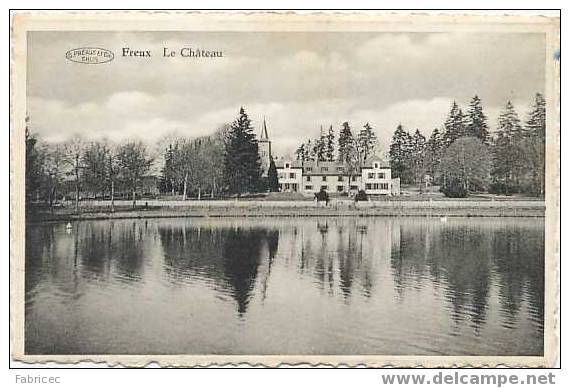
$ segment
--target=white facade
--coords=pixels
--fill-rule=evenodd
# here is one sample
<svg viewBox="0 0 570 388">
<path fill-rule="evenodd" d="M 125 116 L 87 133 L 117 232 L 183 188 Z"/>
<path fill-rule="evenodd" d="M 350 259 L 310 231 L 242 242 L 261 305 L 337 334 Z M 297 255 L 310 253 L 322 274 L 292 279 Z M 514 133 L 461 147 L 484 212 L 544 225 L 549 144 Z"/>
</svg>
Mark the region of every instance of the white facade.
<svg viewBox="0 0 570 388">
<path fill-rule="evenodd" d="M 298 192 L 309 195 L 323 190 L 331 194 L 353 194 L 360 190 L 365 190 L 368 195 L 393 195 L 392 186 L 391 169 L 380 161 L 372 161 L 356 171 L 349 171 L 348 166 L 338 162 L 302 162 L 287 160 L 277 162 L 277 167 L 280 191 L 285 192 Z"/>
<path fill-rule="evenodd" d="M 390 167 L 384 166 L 379 161 L 375 161 L 369 166 L 363 167 L 361 171 L 362 181 L 362 189 L 366 191 L 366 193 L 373 195 L 392 195 L 392 184 L 391 171 Z"/>
<path fill-rule="evenodd" d="M 301 192 L 302 188 L 302 180 L 303 170 L 301 166 L 297 165 L 292 162 L 284 162 L 282 166 L 277 168 L 278 175 L 279 187 L 281 192 Z"/>
<path fill-rule="evenodd" d="M 352 169 L 347 165 L 336 161 L 311 161 L 301 162 L 293 160 L 285 160 L 275 161 L 278 175 L 279 191 L 284 192 L 296 192 L 311 195 L 323 190 L 330 194 L 347 195 L 356 193 L 360 190 L 364 190 L 369 195 L 399 195 L 399 182 L 393 182 L 390 167 L 383 161 L 376 159 L 368 162 L 360 168 Z M 264 118 L 258 145 L 262 177 L 267 177 L 271 158 L 271 143 L 269 139 L 266 123 Z"/>
</svg>

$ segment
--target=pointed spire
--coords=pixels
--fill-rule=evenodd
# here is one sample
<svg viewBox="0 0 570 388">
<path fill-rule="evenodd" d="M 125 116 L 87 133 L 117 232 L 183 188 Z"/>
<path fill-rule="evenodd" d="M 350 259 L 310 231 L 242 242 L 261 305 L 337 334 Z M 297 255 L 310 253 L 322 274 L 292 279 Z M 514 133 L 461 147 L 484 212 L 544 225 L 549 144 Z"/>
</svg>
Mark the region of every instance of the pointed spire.
<svg viewBox="0 0 570 388">
<path fill-rule="evenodd" d="M 263 125 L 261 133 L 260 140 L 265 141 L 269 141 L 268 136 L 266 123 L 265 116 L 263 118 Z"/>
</svg>

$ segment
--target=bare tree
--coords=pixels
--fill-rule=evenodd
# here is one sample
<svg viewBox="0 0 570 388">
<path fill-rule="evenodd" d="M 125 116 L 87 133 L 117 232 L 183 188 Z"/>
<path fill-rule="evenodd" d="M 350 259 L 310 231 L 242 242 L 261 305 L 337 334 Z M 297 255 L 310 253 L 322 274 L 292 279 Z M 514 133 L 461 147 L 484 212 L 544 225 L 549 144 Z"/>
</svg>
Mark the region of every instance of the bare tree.
<svg viewBox="0 0 570 388">
<path fill-rule="evenodd" d="M 47 144 L 42 148 L 43 158 L 43 171 L 45 178 L 46 196 L 51 212 L 53 212 L 54 204 L 57 198 L 58 191 L 63 179 L 64 171 L 66 162 L 65 161 L 65 151 L 64 146 L 60 143 L 56 143 L 54 144 Z"/>
<path fill-rule="evenodd" d="M 70 169 L 69 174 L 73 177 L 75 189 L 75 211 L 79 211 L 79 204 L 80 188 L 83 165 L 82 160 L 85 144 L 82 139 L 78 137 L 75 137 L 64 143 L 65 157 L 65 162 Z"/>
<path fill-rule="evenodd" d="M 118 178 L 120 172 L 120 168 L 118 156 L 118 147 L 111 144 L 108 147 L 107 159 L 106 168 L 106 179 L 107 183 L 110 187 L 110 204 L 111 212 L 115 211 L 114 201 L 115 195 L 115 189 Z"/>
<path fill-rule="evenodd" d="M 150 168 L 152 161 L 150 157 L 148 156 L 146 148 L 142 142 L 130 141 L 118 148 L 117 157 L 117 161 L 121 174 L 125 180 L 130 185 L 133 199 L 133 207 L 136 207 L 136 192 L 141 180 Z"/>
</svg>

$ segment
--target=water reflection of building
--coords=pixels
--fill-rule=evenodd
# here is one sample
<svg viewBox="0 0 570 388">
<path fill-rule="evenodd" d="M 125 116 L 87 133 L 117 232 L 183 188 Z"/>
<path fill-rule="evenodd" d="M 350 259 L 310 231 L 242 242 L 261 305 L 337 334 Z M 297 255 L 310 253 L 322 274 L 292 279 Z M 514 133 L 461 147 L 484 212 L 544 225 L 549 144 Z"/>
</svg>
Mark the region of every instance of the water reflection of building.
<svg viewBox="0 0 570 388">
<path fill-rule="evenodd" d="M 420 296 L 429 301 L 435 315 L 423 317 L 412 314 L 411 318 L 428 319 L 432 329 L 447 319 L 460 335 L 468 330 L 484 334 L 485 329 L 521 330 L 521 324 L 540 332 L 544 316 L 544 238 L 542 226 L 537 221 L 511 220 L 454 219 L 444 224 L 432 219 L 354 218 L 336 218 L 191 220 L 185 219 L 162 221 L 130 220 L 78 222 L 69 235 L 62 224 L 36 225 L 28 228 L 26 243 L 26 313 L 37 301 L 35 294 L 54 292 L 58 301 L 73 303 L 89 292 L 99 292 L 109 286 L 109 295 L 129 289 L 147 292 L 162 303 L 171 290 L 187 289 L 204 291 L 204 286 L 214 290 L 213 295 L 227 305 L 231 314 L 259 317 L 278 303 L 303 303 L 302 297 L 311 294 L 318 303 L 364 308 L 402 307 L 404 317 L 409 306 L 416 308 Z"/>
<path fill-rule="evenodd" d="M 314 278 L 321 289 L 326 289 L 331 294 L 339 294 L 348 299 L 354 291 L 366 297 L 370 296 L 375 283 L 380 275 L 380 267 L 383 260 L 389 259 L 393 237 L 393 220 L 376 220 L 353 218 L 328 218 L 319 221 L 307 220 L 296 222 L 295 233 L 283 233 L 280 246 L 288 247 L 284 255 L 298 259 L 290 265 L 295 265 L 302 274 L 306 274 Z"/>
</svg>

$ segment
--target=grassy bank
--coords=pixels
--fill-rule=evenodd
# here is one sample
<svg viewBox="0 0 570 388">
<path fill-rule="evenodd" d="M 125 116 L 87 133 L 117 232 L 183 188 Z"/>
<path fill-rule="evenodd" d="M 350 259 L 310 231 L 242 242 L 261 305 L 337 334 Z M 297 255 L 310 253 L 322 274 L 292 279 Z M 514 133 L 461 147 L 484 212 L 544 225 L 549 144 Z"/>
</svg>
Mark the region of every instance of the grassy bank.
<svg viewBox="0 0 570 388">
<path fill-rule="evenodd" d="M 361 202 L 356 204 L 350 200 L 334 200 L 327 206 L 308 201 L 236 201 L 232 200 L 220 201 L 162 201 L 158 200 L 140 201 L 136 208 L 132 208 L 127 200 L 116 203 L 115 211 L 111 213 L 108 202 L 98 201 L 82 203 L 79 212 L 75 212 L 73 208 L 57 208 L 53 213 L 48 211 L 30 211 L 27 217 L 29 222 L 135 218 L 182 217 L 268 217 L 272 216 L 311 217 L 350 216 L 404 216 L 455 217 L 459 216 L 478 217 L 544 217 L 545 206 L 543 201 L 535 200 L 455 200 L 450 199 L 433 201 L 428 200 L 420 201 L 416 200 L 380 201 Z"/>
</svg>

